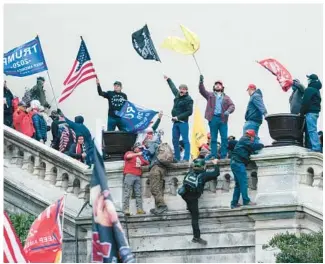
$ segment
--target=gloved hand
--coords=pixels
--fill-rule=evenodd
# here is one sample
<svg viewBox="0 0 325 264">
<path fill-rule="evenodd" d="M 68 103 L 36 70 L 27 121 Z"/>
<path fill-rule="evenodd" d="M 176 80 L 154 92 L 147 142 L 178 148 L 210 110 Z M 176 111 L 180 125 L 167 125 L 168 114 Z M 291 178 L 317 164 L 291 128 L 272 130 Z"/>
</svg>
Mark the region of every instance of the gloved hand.
<svg viewBox="0 0 325 264">
<path fill-rule="evenodd" d="M 204 77 L 201 73 L 200 78 L 200 83 L 203 83 L 204 79 Z"/>
<path fill-rule="evenodd" d="M 63 111 L 62 113 L 61 109 L 57 109 L 57 112 L 59 116 L 64 116 Z"/>
</svg>

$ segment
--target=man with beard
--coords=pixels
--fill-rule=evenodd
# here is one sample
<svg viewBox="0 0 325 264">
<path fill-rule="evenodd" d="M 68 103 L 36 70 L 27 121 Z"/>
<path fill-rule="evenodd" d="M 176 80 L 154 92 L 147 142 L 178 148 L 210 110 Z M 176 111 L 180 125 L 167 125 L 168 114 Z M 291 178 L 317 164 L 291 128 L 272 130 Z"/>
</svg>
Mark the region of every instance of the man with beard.
<svg viewBox="0 0 325 264">
<path fill-rule="evenodd" d="M 193 111 L 193 102 L 192 98 L 188 95 L 188 89 L 187 85 L 183 84 L 180 85 L 178 90 L 172 80 L 169 77 L 165 76 L 164 77 L 170 87 L 172 92 L 175 95 L 173 108 L 171 112 L 172 116 L 173 127 L 172 132 L 172 139 L 174 150 L 174 157 L 177 162 L 181 161 L 180 152 L 180 147 L 179 149 L 180 141 L 180 135 L 184 143 L 184 147 L 185 151 L 184 156 L 182 162 L 189 162 L 190 156 L 189 128 L 188 119 L 192 115 Z"/>
<path fill-rule="evenodd" d="M 234 112 L 235 106 L 229 96 L 224 93 L 224 86 L 222 81 L 216 81 L 213 87 L 213 92 L 208 92 L 205 88 L 204 83 L 204 79 L 203 75 L 200 75 L 199 91 L 202 96 L 207 100 L 207 104 L 205 114 L 205 118 L 209 121 L 209 125 L 211 137 L 211 154 L 206 157 L 206 160 L 211 159 L 217 158 L 217 143 L 218 133 L 220 133 L 221 143 L 220 158 L 224 160 L 227 156 L 228 138 L 228 118 L 230 114 Z"/>
</svg>

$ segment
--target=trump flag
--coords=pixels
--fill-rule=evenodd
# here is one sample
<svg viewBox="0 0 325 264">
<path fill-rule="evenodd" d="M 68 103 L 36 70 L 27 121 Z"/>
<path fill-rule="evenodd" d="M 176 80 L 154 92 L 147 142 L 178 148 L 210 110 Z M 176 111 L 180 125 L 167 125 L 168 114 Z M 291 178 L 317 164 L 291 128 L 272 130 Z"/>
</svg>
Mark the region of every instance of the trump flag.
<svg viewBox="0 0 325 264">
<path fill-rule="evenodd" d="M 61 263 L 62 251 L 62 231 L 60 219 L 60 215 L 62 215 L 63 211 L 63 205 L 64 201 L 63 197 L 43 211 L 33 223 L 29 231 L 24 248 L 25 254 L 30 263 Z"/>
</svg>

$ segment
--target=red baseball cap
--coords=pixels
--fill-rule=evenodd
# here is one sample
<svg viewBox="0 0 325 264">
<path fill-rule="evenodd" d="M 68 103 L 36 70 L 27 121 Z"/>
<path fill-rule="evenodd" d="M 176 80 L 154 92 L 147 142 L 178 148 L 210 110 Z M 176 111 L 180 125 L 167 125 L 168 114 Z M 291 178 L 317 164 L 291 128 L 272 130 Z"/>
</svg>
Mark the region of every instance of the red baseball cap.
<svg viewBox="0 0 325 264">
<path fill-rule="evenodd" d="M 256 89 L 256 85 L 254 84 L 249 84 L 247 90 L 250 89 Z"/>
<path fill-rule="evenodd" d="M 255 131 L 253 129 L 249 129 L 247 130 L 246 131 L 246 135 L 250 136 L 251 137 L 255 137 L 256 135 Z"/>
</svg>

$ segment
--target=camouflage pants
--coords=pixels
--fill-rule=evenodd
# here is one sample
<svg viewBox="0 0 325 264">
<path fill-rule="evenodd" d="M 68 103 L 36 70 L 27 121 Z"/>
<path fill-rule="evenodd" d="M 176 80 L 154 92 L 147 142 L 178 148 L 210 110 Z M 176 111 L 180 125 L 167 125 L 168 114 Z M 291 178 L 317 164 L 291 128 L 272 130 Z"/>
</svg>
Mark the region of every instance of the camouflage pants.
<svg viewBox="0 0 325 264">
<path fill-rule="evenodd" d="M 167 172 L 165 168 L 157 165 L 155 165 L 151 168 L 150 173 L 150 190 L 153 196 L 154 196 L 155 202 L 156 207 L 159 207 L 165 205 L 164 199 L 163 194 L 164 196 L 163 189 L 163 178 L 166 176 Z"/>
<path fill-rule="evenodd" d="M 141 181 L 141 177 L 130 174 L 126 174 L 125 176 L 124 183 L 123 202 L 123 209 L 124 211 L 129 210 L 129 207 L 130 197 L 132 193 L 132 190 L 134 190 L 135 197 L 136 201 L 136 206 L 138 210 L 143 209 L 142 204 L 142 200 Z"/>
</svg>

